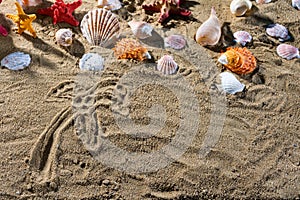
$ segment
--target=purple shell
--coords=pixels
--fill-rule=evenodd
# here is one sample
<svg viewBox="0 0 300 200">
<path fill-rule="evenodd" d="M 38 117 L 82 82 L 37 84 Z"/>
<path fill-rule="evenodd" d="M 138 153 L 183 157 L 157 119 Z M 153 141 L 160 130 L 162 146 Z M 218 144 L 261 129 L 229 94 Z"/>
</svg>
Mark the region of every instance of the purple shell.
<svg viewBox="0 0 300 200">
<path fill-rule="evenodd" d="M 267 27 L 266 31 L 269 36 L 273 37 L 280 39 L 278 40 L 282 42 L 290 39 L 290 38 L 287 28 L 282 25 L 278 24 L 271 24 Z"/>
<path fill-rule="evenodd" d="M 248 32 L 244 31 L 238 31 L 233 34 L 233 35 L 235 39 L 235 41 L 243 46 L 245 46 L 247 42 L 251 42 L 252 38 L 252 37 Z"/>
<path fill-rule="evenodd" d="M 168 36 L 168 37 L 164 39 L 165 47 L 169 47 L 174 49 L 177 50 L 183 49 L 186 45 L 186 41 L 182 35 L 172 35 Z"/>
<path fill-rule="evenodd" d="M 292 6 L 297 9 L 300 10 L 300 0 L 292 0 Z"/>
<path fill-rule="evenodd" d="M 285 44 L 280 44 L 276 49 L 277 53 L 279 56 L 288 60 L 290 60 L 294 58 L 300 58 L 299 52 L 298 48 L 295 47 L 291 45 Z"/>
</svg>

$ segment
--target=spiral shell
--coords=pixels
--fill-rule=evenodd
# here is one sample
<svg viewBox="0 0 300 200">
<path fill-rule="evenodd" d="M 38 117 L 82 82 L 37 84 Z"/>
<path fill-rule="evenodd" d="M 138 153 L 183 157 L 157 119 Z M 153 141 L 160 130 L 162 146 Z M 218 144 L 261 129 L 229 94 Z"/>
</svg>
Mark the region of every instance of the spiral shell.
<svg viewBox="0 0 300 200">
<path fill-rule="evenodd" d="M 166 75 L 170 75 L 175 73 L 177 71 L 178 67 L 177 63 L 174 60 L 172 56 L 168 55 L 165 55 L 158 60 L 157 69 L 159 71 Z"/>
<path fill-rule="evenodd" d="M 232 73 L 228 72 L 223 72 L 219 75 L 221 78 L 221 85 L 218 86 L 219 88 L 227 93 L 232 94 L 234 94 L 238 92 L 242 92 L 244 90 L 245 86 L 245 85 L 240 82 Z"/>
<path fill-rule="evenodd" d="M 118 0 L 98 0 L 98 6 L 96 7 L 100 8 L 104 8 L 106 9 L 106 8 L 113 11 L 116 10 L 120 9 L 122 6 L 121 2 Z"/>
<path fill-rule="evenodd" d="M 69 46 L 71 45 L 73 40 L 72 37 L 73 34 L 71 30 L 69 29 L 59 29 L 56 33 L 55 35 L 56 39 L 56 41 L 59 45 L 64 46 Z"/>
<path fill-rule="evenodd" d="M 196 33 L 195 39 L 200 45 L 205 46 L 209 45 L 212 46 L 217 44 L 221 36 L 221 27 L 217 16 L 215 11 L 214 7 L 212 7 L 210 16 L 198 29 Z"/>
<path fill-rule="evenodd" d="M 282 25 L 278 24 L 271 24 L 266 28 L 266 32 L 269 36 L 273 37 L 278 38 L 280 42 L 286 41 L 290 39 L 289 33 L 287 29 L 287 28 Z"/>
<path fill-rule="evenodd" d="M 280 44 L 276 49 L 277 53 L 279 56 L 288 60 L 290 60 L 294 58 L 300 58 L 299 52 L 298 48 L 295 47 L 291 45 L 285 44 Z"/>
<path fill-rule="evenodd" d="M 19 70 L 23 69 L 29 65 L 31 61 L 30 55 L 22 52 L 15 52 L 8 55 L 1 60 L 1 66 L 3 66 L 11 70 Z"/>
<path fill-rule="evenodd" d="M 116 16 L 110 11 L 102 8 L 103 9 L 96 9 L 88 12 L 82 19 L 80 27 L 83 35 L 91 45 L 100 46 L 105 46 L 109 40 L 110 40 L 117 34 L 120 29 L 120 27 L 119 22 Z"/>
<path fill-rule="evenodd" d="M 141 21 L 131 20 L 133 21 L 128 22 L 128 24 L 130 27 L 133 33 L 136 37 L 140 39 L 144 39 L 152 36 L 153 27 L 149 24 L 145 22 Z"/>
<path fill-rule="evenodd" d="M 181 35 L 174 34 L 169 36 L 164 39 L 164 43 L 165 47 L 169 47 L 174 49 L 177 50 L 183 49 L 186 45 L 186 41 L 184 37 Z"/>
<path fill-rule="evenodd" d="M 300 10 L 300 0 L 292 0 L 292 6 L 297 9 Z"/>
<path fill-rule="evenodd" d="M 236 16 L 243 16 L 247 11 L 251 10 L 252 6 L 252 2 L 249 0 L 233 0 L 230 5 L 230 9 L 231 13 L 235 15 Z"/>
<path fill-rule="evenodd" d="M 256 3 L 259 4 L 266 4 L 271 2 L 273 0 L 256 0 Z"/>
<path fill-rule="evenodd" d="M 238 31 L 233 34 L 233 35 L 235 39 L 235 41 L 243 46 L 247 45 L 245 44 L 252 41 L 252 36 L 250 35 L 251 34 L 245 31 Z"/>
<path fill-rule="evenodd" d="M 252 72 L 256 69 L 256 60 L 252 53 L 246 48 L 234 47 L 236 48 L 229 47 L 226 52 L 221 55 L 218 60 L 221 63 L 228 69 L 237 74 L 248 74 Z"/>
</svg>

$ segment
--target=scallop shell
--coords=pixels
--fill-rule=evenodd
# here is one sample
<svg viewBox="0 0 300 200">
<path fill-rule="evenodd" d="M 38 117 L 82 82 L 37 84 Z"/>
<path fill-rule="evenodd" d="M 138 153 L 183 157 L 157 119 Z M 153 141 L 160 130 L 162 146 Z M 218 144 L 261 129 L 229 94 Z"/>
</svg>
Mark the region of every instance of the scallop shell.
<svg viewBox="0 0 300 200">
<path fill-rule="evenodd" d="M 212 46 L 217 44 L 221 36 L 221 27 L 217 16 L 215 11 L 214 7 L 212 7 L 210 16 L 198 29 L 196 33 L 195 39 L 200 45 L 205 46 L 210 45 Z"/>
<path fill-rule="evenodd" d="M 185 36 L 179 35 L 174 34 L 169 36 L 164 39 L 164 43 L 165 47 L 169 47 L 174 49 L 177 50 L 183 49 L 186 45 L 186 41 L 184 37 Z"/>
<path fill-rule="evenodd" d="M 1 66 L 3 66 L 11 70 L 19 70 L 23 69 L 29 65 L 31 61 L 30 55 L 22 52 L 15 52 L 8 55 L 1 60 Z"/>
<path fill-rule="evenodd" d="M 234 47 L 236 48 L 229 47 L 226 52 L 221 55 L 218 60 L 221 63 L 228 69 L 237 74 L 248 74 L 254 71 L 256 67 L 256 60 L 252 53 L 246 48 Z"/>
<path fill-rule="evenodd" d="M 128 24 L 130 27 L 133 33 L 136 37 L 140 39 L 144 39 L 152 36 L 153 27 L 149 24 L 145 22 L 141 21 L 131 20 L 133 21 L 128 22 Z"/>
<path fill-rule="evenodd" d="M 146 48 L 141 45 L 137 40 L 130 38 L 124 38 L 119 41 L 118 41 L 113 49 L 114 51 L 114 55 L 119 59 L 134 59 L 142 61 L 145 59 L 151 59 L 151 57 L 149 53 Z"/>
<path fill-rule="evenodd" d="M 294 58 L 300 58 L 299 52 L 298 48 L 295 47 L 291 45 L 285 44 L 280 44 L 276 49 L 277 53 L 279 56 L 288 60 L 290 60 Z"/>
<path fill-rule="evenodd" d="M 235 15 L 236 16 L 243 16 L 247 11 L 251 10 L 252 6 L 252 2 L 249 0 L 233 0 L 230 5 L 230 9 L 231 13 Z"/>
<path fill-rule="evenodd" d="M 102 8 L 103 9 L 98 9 L 90 11 L 83 17 L 80 27 L 83 34 L 83 35 L 91 45 L 100 46 L 106 46 L 107 42 L 113 38 L 118 32 L 120 28 L 119 22 L 116 16 L 110 11 Z"/>
<path fill-rule="evenodd" d="M 297 9 L 300 10 L 300 0 L 292 0 L 292 6 Z"/>
<path fill-rule="evenodd" d="M 252 41 L 252 36 L 250 35 L 251 34 L 245 31 L 238 31 L 233 34 L 233 35 L 235 39 L 235 41 L 243 46 L 247 45 L 245 44 Z"/>
<path fill-rule="evenodd" d="M 272 37 L 278 38 L 280 42 L 281 41 L 282 42 L 290 39 L 290 38 L 287 28 L 282 25 L 278 24 L 270 24 L 266 29 L 267 34 Z"/>
<path fill-rule="evenodd" d="M 170 75 L 176 73 L 177 69 L 178 69 L 178 65 L 177 64 L 174 60 L 172 56 L 168 55 L 165 55 L 158 60 L 157 69 L 159 71 L 166 75 Z"/>
<path fill-rule="evenodd" d="M 122 6 L 121 2 L 118 0 L 98 0 L 98 6 L 96 7 L 101 8 L 106 8 L 113 11 L 116 10 L 120 9 Z"/>
<path fill-rule="evenodd" d="M 232 94 L 234 94 L 238 92 L 242 92 L 244 90 L 245 86 L 245 85 L 240 82 L 232 73 L 228 72 L 223 72 L 219 75 L 221 78 L 221 85 L 218 86 L 219 88 L 227 93 Z"/>
<path fill-rule="evenodd" d="M 88 54 L 84 54 L 82 58 L 81 58 L 79 62 L 79 66 L 81 70 L 98 71 L 102 71 L 104 68 L 104 59 L 99 54 L 95 53 L 86 53 Z"/>
<path fill-rule="evenodd" d="M 62 46 L 69 46 L 71 45 L 73 41 L 72 36 L 73 34 L 71 30 L 69 29 L 59 29 L 56 33 L 55 35 L 57 43 Z"/>
<path fill-rule="evenodd" d="M 266 4 L 271 2 L 273 0 L 256 0 L 256 3 L 259 4 Z"/>
</svg>

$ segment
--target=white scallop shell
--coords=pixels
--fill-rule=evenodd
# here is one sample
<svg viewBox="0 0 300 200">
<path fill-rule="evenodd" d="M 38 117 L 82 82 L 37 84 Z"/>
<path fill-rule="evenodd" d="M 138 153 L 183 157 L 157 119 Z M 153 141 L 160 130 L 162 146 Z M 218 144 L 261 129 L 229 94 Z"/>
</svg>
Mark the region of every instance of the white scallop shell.
<svg viewBox="0 0 300 200">
<path fill-rule="evenodd" d="M 279 56 L 288 60 L 290 60 L 294 58 L 300 58 L 299 52 L 298 48 L 295 47 L 291 45 L 285 44 L 280 44 L 276 49 L 277 53 Z"/>
<path fill-rule="evenodd" d="M 30 55 L 22 52 L 15 52 L 8 55 L 1 60 L 1 66 L 3 66 L 11 70 L 19 70 L 23 69 L 29 65 L 31 61 Z"/>
<path fill-rule="evenodd" d="M 72 37 L 73 34 L 71 30 L 69 29 L 59 29 L 56 33 L 55 35 L 57 43 L 62 46 L 69 46 L 71 45 L 73 40 Z"/>
<path fill-rule="evenodd" d="M 300 10 L 300 0 L 292 0 L 292 6 L 297 9 Z"/>
<path fill-rule="evenodd" d="M 118 0 L 98 0 L 98 6 L 96 7 L 102 8 L 106 8 L 113 11 L 116 10 L 120 9 L 122 6 L 121 2 Z"/>
<path fill-rule="evenodd" d="M 235 15 L 236 16 L 242 16 L 249 10 L 251 10 L 252 6 L 252 2 L 249 0 L 233 0 L 230 5 L 230 9 L 231 13 Z"/>
<path fill-rule="evenodd" d="M 266 4 L 271 2 L 273 0 L 256 0 L 256 3 L 259 4 Z"/>
<path fill-rule="evenodd" d="M 238 31 L 233 34 L 233 35 L 235 39 L 235 41 L 243 46 L 247 45 L 245 44 L 252 41 L 252 36 L 250 35 L 251 34 L 245 31 Z"/>
<path fill-rule="evenodd" d="M 270 24 L 266 29 L 267 34 L 272 37 L 278 38 L 280 42 L 281 41 L 282 42 L 290 39 L 290 38 L 287 28 L 282 25 L 278 24 Z"/>
<path fill-rule="evenodd" d="M 159 71 L 166 75 L 170 75 L 175 73 L 177 71 L 178 67 L 177 63 L 174 60 L 172 56 L 168 55 L 165 55 L 158 60 L 157 69 Z"/>
<path fill-rule="evenodd" d="M 128 22 L 128 24 L 130 27 L 133 33 L 136 37 L 140 39 L 144 39 L 152 36 L 153 27 L 149 24 L 145 22 L 141 21 L 131 20 L 133 21 Z"/>
<path fill-rule="evenodd" d="M 81 70 L 98 71 L 102 71 L 104 68 L 104 59 L 99 54 L 95 53 L 86 53 L 88 54 L 84 54 L 82 58 L 81 58 L 79 62 L 79 66 Z"/>
<path fill-rule="evenodd" d="M 197 30 L 195 38 L 198 43 L 203 46 L 211 45 L 212 46 L 217 44 L 221 36 L 221 28 L 220 23 L 216 14 L 214 7 L 212 7 L 210 16 Z"/>
<path fill-rule="evenodd" d="M 242 92 L 244 90 L 245 86 L 245 85 L 240 82 L 232 73 L 228 72 L 223 72 L 220 74 L 221 80 L 221 85 L 218 85 L 219 89 L 220 89 L 230 94 L 234 94 L 238 92 Z"/>
<path fill-rule="evenodd" d="M 174 34 L 169 36 L 164 39 L 164 43 L 165 47 L 169 47 L 174 49 L 177 50 L 183 49 L 186 45 L 186 41 L 184 37 L 185 36 Z"/>
<path fill-rule="evenodd" d="M 91 45 L 100 46 L 104 47 L 103 46 L 117 34 L 120 29 L 120 27 L 119 22 L 117 18 L 111 11 L 102 8 L 100 9 L 96 9 L 88 12 L 82 19 L 80 27 L 83 34 L 83 35 Z"/>
</svg>

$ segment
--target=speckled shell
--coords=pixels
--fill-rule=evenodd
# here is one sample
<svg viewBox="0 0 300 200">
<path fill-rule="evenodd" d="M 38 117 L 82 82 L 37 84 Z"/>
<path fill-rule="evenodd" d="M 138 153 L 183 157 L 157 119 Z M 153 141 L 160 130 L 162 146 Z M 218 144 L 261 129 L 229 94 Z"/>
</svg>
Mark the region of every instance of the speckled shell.
<svg viewBox="0 0 300 200">
<path fill-rule="evenodd" d="M 252 6 L 252 2 L 249 0 L 233 0 L 230 5 L 230 9 L 231 13 L 235 15 L 236 16 L 242 16 L 249 10 L 251 10 Z"/>
<path fill-rule="evenodd" d="M 174 34 L 169 36 L 164 39 L 164 43 L 165 47 L 169 47 L 174 49 L 177 50 L 183 49 L 186 45 L 186 41 L 184 37 L 181 35 Z"/>
<path fill-rule="evenodd" d="M 252 53 L 246 48 L 234 47 L 236 48 L 229 47 L 226 52 L 221 55 L 218 60 L 221 63 L 228 69 L 233 72 L 240 75 L 244 74 L 248 74 L 254 71 L 257 65 L 256 60 Z"/>
<path fill-rule="evenodd" d="M 86 53 L 88 54 L 84 54 L 82 58 L 80 59 L 79 66 L 81 70 L 98 71 L 102 71 L 104 68 L 104 60 L 99 54 L 95 53 Z"/>
<path fill-rule="evenodd" d="M 101 8 L 103 8 L 108 9 L 113 11 L 116 10 L 120 9 L 122 6 L 121 2 L 118 0 L 98 0 L 98 6 L 96 7 Z"/>
<path fill-rule="evenodd" d="M 170 75 L 176 73 L 177 69 L 178 69 L 178 65 L 177 64 L 174 60 L 172 56 L 168 55 L 165 55 L 158 60 L 157 69 L 159 71 L 166 75 Z"/>
<path fill-rule="evenodd" d="M 145 39 L 152 36 L 153 27 L 149 24 L 145 22 L 141 21 L 131 20 L 133 21 L 128 22 L 128 24 L 130 27 L 133 33 L 137 38 L 141 39 Z"/>
<path fill-rule="evenodd" d="M 103 9 L 98 9 L 90 11 L 83 17 L 80 27 L 83 35 L 91 45 L 100 46 L 104 47 L 106 43 L 117 34 L 120 29 L 119 21 L 118 20 L 116 16 L 110 11 L 102 8 Z"/>
<path fill-rule="evenodd" d="M 300 0 L 292 0 L 292 6 L 297 9 L 300 10 Z"/>
<path fill-rule="evenodd" d="M 285 44 L 280 44 L 276 49 L 277 53 L 279 56 L 288 60 L 290 60 L 294 58 L 300 58 L 299 51 L 299 49 L 291 45 Z"/>
<path fill-rule="evenodd" d="M 218 85 L 218 89 L 219 88 L 227 93 L 232 94 L 234 94 L 238 92 L 242 92 L 244 90 L 245 86 L 245 85 L 240 82 L 232 73 L 228 72 L 223 72 L 219 75 L 221 78 L 221 85 Z"/>
<path fill-rule="evenodd" d="M 1 66 L 3 66 L 11 70 L 19 70 L 23 69 L 29 65 L 31 61 L 30 55 L 22 52 L 15 52 L 8 55 L 1 60 Z"/>
<path fill-rule="evenodd" d="M 245 31 L 238 31 L 233 34 L 233 35 L 235 39 L 236 42 L 243 46 L 247 45 L 245 44 L 252 41 L 252 36 L 250 35 L 251 34 Z"/>
<path fill-rule="evenodd" d="M 267 34 L 272 37 L 278 38 L 281 42 L 289 40 L 290 38 L 287 28 L 282 25 L 278 24 L 270 24 L 266 29 Z"/>
<path fill-rule="evenodd" d="M 56 33 L 55 35 L 56 39 L 56 41 L 59 45 L 64 46 L 69 46 L 71 45 L 73 40 L 72 37 L 73 34 L 71 30 L 69 29 L 59 29 Z"/>
<path fill-rule="evenodd" d="M 273 0 L 256 0 L 256 3 L 259 4 L 266 4 L 271 2 Z"/>
</svg>

